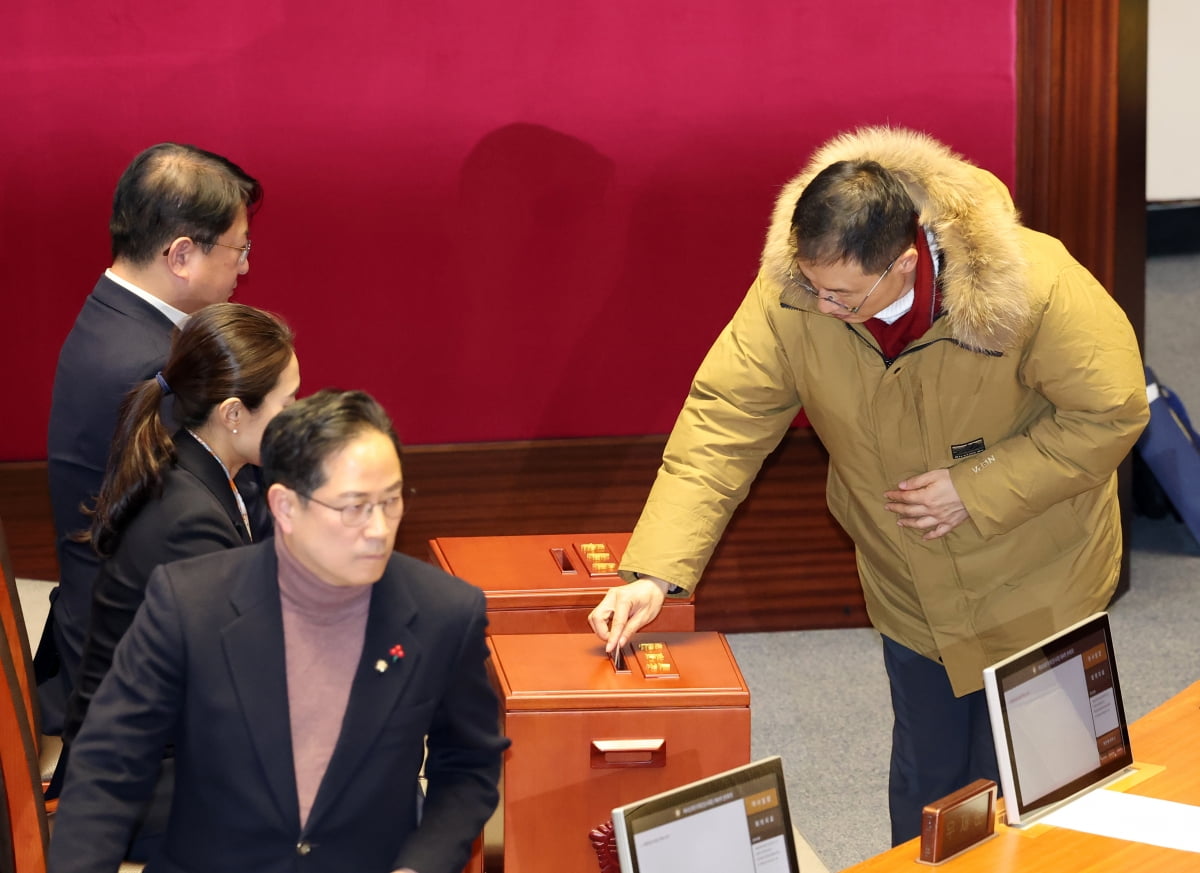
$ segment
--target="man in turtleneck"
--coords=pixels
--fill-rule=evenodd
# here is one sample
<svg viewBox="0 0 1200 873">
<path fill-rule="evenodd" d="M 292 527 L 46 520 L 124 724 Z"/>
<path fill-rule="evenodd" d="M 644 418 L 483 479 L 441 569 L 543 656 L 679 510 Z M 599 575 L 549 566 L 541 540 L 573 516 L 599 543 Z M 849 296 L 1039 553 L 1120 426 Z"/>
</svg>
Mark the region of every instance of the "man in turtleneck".
<svg viewBox="0 0 1200 873">
<path fill-rule="evenodd" d="M 479 589 L 392 549 L 404 507 L 399 444 L 384 409 L 363 392 L 324 391 L 284 409 L 268 426 L 262 441 L 263 471 L 277 536 L 257 545 L 159 567 L 149 583 L 146 602 L 118 650 L 73 749 L 51 846 L 50 867 L 54 872 L 117 869 L 141 804 L 149 795 L 163 746 L 175 743 L 176 788 L 160 865 L 178 873 L 218 870 L 456 873 L 466 864 L 474 838 L 496 805 L 501 756 L 509 742 L 498 731 L 498 703 L 486 676 L 485 601 Z M 426 747 L 427 796 L 419 810 L 416 787 Z"/>
</svg>

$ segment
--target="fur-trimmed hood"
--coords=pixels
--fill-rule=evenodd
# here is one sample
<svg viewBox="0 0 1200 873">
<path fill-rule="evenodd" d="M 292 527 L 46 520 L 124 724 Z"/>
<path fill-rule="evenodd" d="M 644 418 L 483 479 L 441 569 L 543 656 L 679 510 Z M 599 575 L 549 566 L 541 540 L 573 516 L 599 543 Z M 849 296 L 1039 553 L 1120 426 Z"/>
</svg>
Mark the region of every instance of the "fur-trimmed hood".
<svg viewBox="0 0 1200 873">
<path fill-rule="evenodd" d="M 835 138 L 819 148 L 804 171 L 785 185 L 775 205 L 762 257 L 763 273 L 786 290 L 791 284 L 788 275 L 796 250 L 789 240 L 791 219 L 797 200 L 810 180 L 825 167 L 840 160 L 874 160 L 889 170 L 904 185 L 916 207 L 920 224 L 933 233 L 944 257 L 941 276 L 943 317 L 950 334 L 961 344 L 972 349 L 1004 351 L 1019 345 L 1031 329 L 1033 307 L 1021 241 L 1021 223 L 1006 187 L 993 175 L 975 166 L 926 134 L 898 128 L 868 127 Z"/>
</svg>

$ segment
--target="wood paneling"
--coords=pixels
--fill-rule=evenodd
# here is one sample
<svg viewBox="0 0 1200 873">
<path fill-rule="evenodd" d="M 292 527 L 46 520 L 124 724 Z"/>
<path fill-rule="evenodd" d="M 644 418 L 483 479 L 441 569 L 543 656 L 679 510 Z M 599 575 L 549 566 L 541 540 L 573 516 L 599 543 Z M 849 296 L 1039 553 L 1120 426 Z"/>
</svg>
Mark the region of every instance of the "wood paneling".
<svg viewBox="0 0 1200 873">
<path fill-rule="evenodd" d="M 406 482 L 416 489 L 396 547 L 407 553 L 423 556 L 432 537 L 558 533 L 597 530 L 632 530 L 660 463 L 664 437 L 552 441 L 410 449 L 405 454 Z M 794 430 L 773 454 L 715 554 L 696 597 L 696 628 L 731 631 L 865 625 L 866 617 L 849 540 L 825 510 L 825 453 L 809 430 Z"/>
<path fill-rule="evenodd" d="M 58 579 L 58 568 L 55 555 L 53 522 L 48 490 L 46 467 L 45 462 L 0 462 L 0 516 L 3 520 L 15 575 L 21 578 Z"/>
<path fill-rule="evenodd" d="M 1019 0 L 1017 57 L 1018 107 L 1016 202 L 1027 225 L 1058 237 L 1121 303 L 1141 340 L 1144 320 L 1147 15 L 1147 0 Z"/>
<path fill-rule="evenodd" d="M 1148 0 L 1018 0 L 1017 78 L 1018 82 L 1017 204 L 1027 225 L 1059 238 L 1112 294 L 1128 315 L 1140 343 L 1144 340 L 1146 231 L 1145 211 Z M 1129 537 L 1132 471 L 1128 462 L 1121 467 L 1119 486 L 1126 543 Z M 1129 588 L 1129 550 L 1125 551 L 1118 594 Z"/>
<path fill-rule="evenodd" d="M 405 483 L 413 490 L 396 545 L 398 550 L 423 559 L 429 556 L 429 541 L 437 537 L 561 533 L 595 530 L 632 530 L 661 460 L 664 437 L 641 437 L 415 447 L 404 450 Z M 808 430 L 792 432 L 771 457 L 715 555 L 696 600 L 696 628 L 729 631 L 861 626 L 867 621 L 848 539 L 824 509 L 825 452 Z M 0 517 L 4 518 L 18 576 L 57 579 L 44 464 L 4 464 L 0 466 Z"/>
</svg>

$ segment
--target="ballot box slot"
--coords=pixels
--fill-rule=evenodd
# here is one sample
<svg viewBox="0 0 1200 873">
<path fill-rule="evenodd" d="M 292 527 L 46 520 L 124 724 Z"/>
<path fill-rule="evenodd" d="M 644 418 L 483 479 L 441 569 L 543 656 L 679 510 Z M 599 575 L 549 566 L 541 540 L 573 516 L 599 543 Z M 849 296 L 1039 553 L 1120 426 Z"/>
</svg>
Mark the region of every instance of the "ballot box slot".
<svg viewBox="0 0 1200 873">
<path fill-rule="evenodd" d="M 577 575 L 579 573 L 571 562 L 566 549 L 562 547 L 550 547 L 549 552 L 559 572 L 563 574 Z"/>
</svg>

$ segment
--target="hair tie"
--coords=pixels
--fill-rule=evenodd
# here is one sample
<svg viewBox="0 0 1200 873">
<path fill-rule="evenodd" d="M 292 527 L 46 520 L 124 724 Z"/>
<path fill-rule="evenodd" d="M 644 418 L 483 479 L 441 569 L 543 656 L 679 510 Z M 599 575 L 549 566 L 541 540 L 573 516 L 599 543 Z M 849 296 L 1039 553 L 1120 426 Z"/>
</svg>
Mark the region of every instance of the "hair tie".
<svg viewBox="0 0 1200 873">
<path fill-rule="evenodd" d="M 158 371 L 154 377 L 161 389 L 164 396 L 171 395 L 173 392 L 163 375 L 161 371 Z"/>
</svg>

